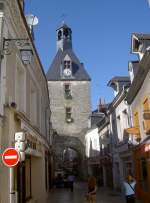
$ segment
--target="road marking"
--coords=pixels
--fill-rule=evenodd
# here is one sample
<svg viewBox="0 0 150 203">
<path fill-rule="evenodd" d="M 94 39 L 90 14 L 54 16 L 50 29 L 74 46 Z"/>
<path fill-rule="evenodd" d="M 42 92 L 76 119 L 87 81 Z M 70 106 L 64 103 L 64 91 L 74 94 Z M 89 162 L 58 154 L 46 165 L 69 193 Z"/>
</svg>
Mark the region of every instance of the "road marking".
<svg viewBox="0 0 150 203">
<path fill-rule="evenodd" d="M 4 156 L 5 159 L 17 159 L 17 155 L 10 155 L 8 156 Z"/>
</svg>

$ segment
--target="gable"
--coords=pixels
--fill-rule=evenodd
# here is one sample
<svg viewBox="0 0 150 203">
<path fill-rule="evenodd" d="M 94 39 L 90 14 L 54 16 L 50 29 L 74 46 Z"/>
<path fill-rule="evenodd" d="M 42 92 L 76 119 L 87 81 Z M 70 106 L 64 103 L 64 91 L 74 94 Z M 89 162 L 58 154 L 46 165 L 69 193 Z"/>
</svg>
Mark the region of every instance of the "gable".
<svg viewBox="0 0 150 203">
<path fill-rule="evenodd" d="M 48 71 L 46 75 L 48 81 L 52 81 L 67 80 L 84 81 L 90 81 L 91 79 L 84 67 L 80 62 L 79 60 L 73 51 L 73 50 L 70 49 L 63 51 L 60 49 L 59 49 Z M 69 58 L 72 62 L 72 73 L 73 77 L 68 79 L 63 79 L 61 76 L 61 67 L 63 62 L 65 58 Z"/>
</svg>

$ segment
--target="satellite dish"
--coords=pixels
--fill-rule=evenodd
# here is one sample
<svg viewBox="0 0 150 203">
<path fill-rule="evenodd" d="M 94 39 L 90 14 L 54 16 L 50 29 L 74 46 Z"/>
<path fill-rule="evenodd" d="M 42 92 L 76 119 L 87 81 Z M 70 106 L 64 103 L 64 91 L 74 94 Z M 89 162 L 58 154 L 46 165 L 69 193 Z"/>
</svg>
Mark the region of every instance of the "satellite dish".
<svg viewBox="0 0 150 203">
<path fill-rule="evenodd" d="M 39 22 L 37 17 L 35 15 L 31 14 L 27 15 L 26 16 L 26 20 L 28 25 L 31 30 L 33 29 L 31 28 L 39 23 L 37 22 Z"/>
</svg>

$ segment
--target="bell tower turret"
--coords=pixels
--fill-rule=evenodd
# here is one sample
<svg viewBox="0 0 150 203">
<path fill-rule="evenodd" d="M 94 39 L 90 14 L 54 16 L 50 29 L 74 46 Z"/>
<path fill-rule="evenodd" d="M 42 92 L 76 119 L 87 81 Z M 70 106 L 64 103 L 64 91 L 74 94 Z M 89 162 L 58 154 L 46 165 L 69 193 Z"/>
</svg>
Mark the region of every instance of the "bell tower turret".
<svg viewBox="0 0 150 203">
<path fill-rule="evenodd" d="M 63 51 L 67 49 L 72 49 L 72 32 L 71 28 L 69 28 L 63 21 L 62 24 L 56 31 L 57 35 L 57 51 L 60 49 Z"/>
</svg>

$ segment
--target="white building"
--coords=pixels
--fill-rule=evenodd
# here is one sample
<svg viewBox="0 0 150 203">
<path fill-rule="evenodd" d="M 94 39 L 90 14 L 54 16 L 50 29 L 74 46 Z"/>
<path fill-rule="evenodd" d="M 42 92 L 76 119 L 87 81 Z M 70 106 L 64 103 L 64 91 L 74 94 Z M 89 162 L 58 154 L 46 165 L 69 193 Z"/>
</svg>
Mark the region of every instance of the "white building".
<svg viewBox="0 0 150 203">
<path fill-rule="evenodd" d="M 131 136 L 129 136 L 125 133 L 125 129 L 130 127 L 131 125 L 130 111 L 126 101 L 126 96 L 128 89 L 130 85 L 130 81 L 128 77 L 114 77 L 109 81 L 108 86 L 112 87 L 113 88 L 115 93 L 115 97 L 110 106 L 109 107 L 110 127 L 110 131 L 112 138 L 112 142 L 113 150 L 112 148 L 113 164 L 113 184 L 115 189 L 121 190 L 122 186 L 122 183 L 126 176 L 130 174 L 133 174 L 133 160 L 131 146 L 133 141 Z"/>
<path fill-rule="evenodd" d="M 93 112 L 90 118 L 89 119 L 89 129 L 86 134 L 85 137 L 85 152 L 88 163 L 88 174 L 91 175 L 97 176 L 99 175 L 98 173 L 100 161 L 99 162 L 100 152 L 100 146 L 98 130 L 98 124 L 100 121 L 104 116 L 104 114 L 99 112 Z"/>
</svg>

